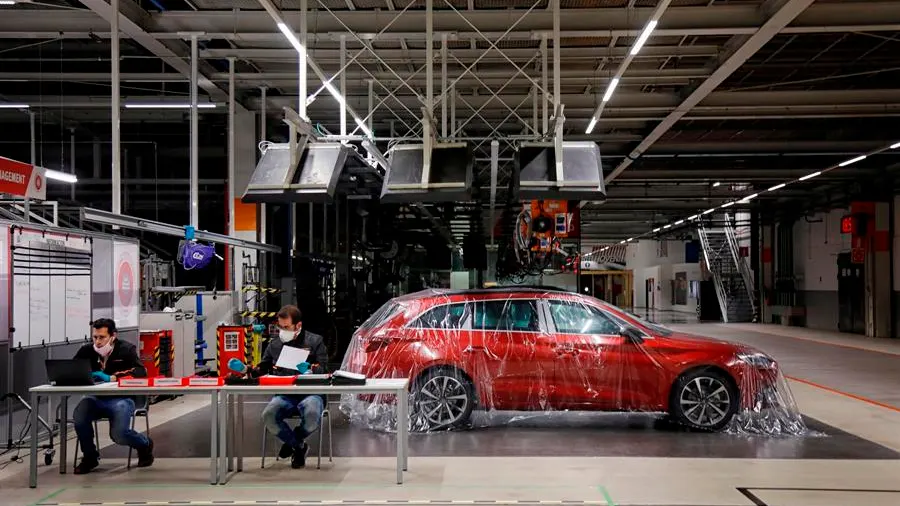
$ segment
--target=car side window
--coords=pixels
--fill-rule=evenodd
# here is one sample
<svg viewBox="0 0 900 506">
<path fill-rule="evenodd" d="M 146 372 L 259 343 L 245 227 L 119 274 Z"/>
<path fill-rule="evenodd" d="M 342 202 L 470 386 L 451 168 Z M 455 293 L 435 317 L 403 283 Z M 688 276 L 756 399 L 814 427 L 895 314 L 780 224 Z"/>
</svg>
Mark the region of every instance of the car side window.
<svg viewBox="0 0 900 506">
<path fill-rule="evenodd" d="M 536 300 L 495 300 L 493 301 L 479 301 L 475 303 L 473 329 L 483 330 L 502 331 L 537 332 L 540 328 Z"/>
<path fill-rule="evenodd" d="M 430 309 L 414 321 L 411 327 L 419 328 L 440 329 L 461 329 L 465 320 L 467 312 L 467 303 L 456 303 L 454 304 L 446 304 Z"/>
<path fill-rule="evenodd" d="M 601 311 L 587 305 L 564 301 L 550 300 L 549 304 L 550 312 L 554 322 L 557 332 L 569 334 L 592 334 L 611 335 L 618 334 L 621 327 Z"/>
</svg>

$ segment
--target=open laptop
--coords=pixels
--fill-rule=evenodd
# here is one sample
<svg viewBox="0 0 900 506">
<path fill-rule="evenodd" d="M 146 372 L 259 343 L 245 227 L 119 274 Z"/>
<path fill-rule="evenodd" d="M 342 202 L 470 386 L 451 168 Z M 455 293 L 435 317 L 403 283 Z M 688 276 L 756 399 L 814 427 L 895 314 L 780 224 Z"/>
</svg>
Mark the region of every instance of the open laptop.
<svg viewBox="0 0 900 506">
<path fill-rule="evenodd" d="M 45 363 L 47 375 L 51 385 L 58 386 L 90 386 L 95 384 L 91 374 L 92 372 L 90 361 L 86 359 L 46 359 Z"/>
</svg>

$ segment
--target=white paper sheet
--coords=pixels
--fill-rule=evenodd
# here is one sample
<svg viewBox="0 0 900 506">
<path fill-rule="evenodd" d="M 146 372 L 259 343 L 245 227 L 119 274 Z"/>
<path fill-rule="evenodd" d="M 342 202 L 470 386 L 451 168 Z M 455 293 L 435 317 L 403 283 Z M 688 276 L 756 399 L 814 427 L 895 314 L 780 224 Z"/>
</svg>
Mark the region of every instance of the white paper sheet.
<svg viewBox="0 0 900 506">
<path fill-rule="evenodd" d="M 298 364 L 306 362 L 310 352 L 308 349 L 304 349 L 287 346 L 284 346 L 275 364 L 278 367 L 296 371 Z"/>
</svg>

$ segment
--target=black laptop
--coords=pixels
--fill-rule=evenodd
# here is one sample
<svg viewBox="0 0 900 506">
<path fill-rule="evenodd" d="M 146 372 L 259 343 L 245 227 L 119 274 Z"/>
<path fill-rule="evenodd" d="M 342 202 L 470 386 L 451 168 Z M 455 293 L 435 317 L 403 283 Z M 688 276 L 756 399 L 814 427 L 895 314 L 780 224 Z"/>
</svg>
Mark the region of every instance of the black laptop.
<svg viewBox="0 0 900 506">
<path fill-rule="evenodd" d="M 86 359 L 46 359 L 45 363 L 47 375 L 51 385 L 58 386 L 90 386 L 96 384 L 92 378 L 92 370 L 90 360 Z"/>
</svg>

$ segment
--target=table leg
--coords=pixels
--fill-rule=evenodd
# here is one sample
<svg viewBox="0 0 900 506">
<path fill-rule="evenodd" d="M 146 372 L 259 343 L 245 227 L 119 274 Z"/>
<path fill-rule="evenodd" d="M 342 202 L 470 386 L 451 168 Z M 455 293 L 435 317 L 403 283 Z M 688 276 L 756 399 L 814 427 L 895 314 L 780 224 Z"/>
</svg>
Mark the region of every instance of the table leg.
<svg viewBox="0 0 900 506">
<path fill-rule="evenodd" d="M 59 444 L 60 448 L 59 457 L 60 474 L 65 474 L 67 471 L 67 449 L 68 427 L 67 421 L 68 413 L 68 395 L 62 395 L 60 401 L 59 439 Z"/>
<path fill-rule="evenodd" d="M 38 432 L 38 405 L 39 397 L 37 393 L 31 393 L 31 404 L 32 408 L 30 414 L 31 431 L 30 442 L 31 449 L 30 460 L 30 471 L 29 484 L 30 488 L 36 488 L 37 484 Z"/>
<path fill-rule="evenodd" d="M 211 422 L 210 442 L 211 440 L 210 453 L 210 484 L 215 485 L 219 482 L 218 456 L 218 392 L 214 390 L 211 394 L 210 414 Z"/>
<path fill-rule="evenodd" d="M 408 425 L 407 404 L 405 390 L 397 393 L 397 433 L 396 437 L 397 441 L 397 484 L 403 484 L 404 456 L 404 435 Z"/>
<path fill-rule="evenodd" d="M 226 393 L 221 393 L 224 397 L 219 400 L 219 440 L 220 444 L 219 451 L 219 465 L 220 477 L 219 484 L 224 485 L 227 480 L 227 471 L 228 467 L 227 456 L 230 449 L 228 446 L 228 428 L 229 422 L 228 417 L 227 406 L 229 401 L 230 395 Z"/>
<path fill-rule="evenodd" d="M 401 401 L 404 412 L 404 418 L 407 422 L 402 425 L 403 453 L 403 470 L 407 472 L 408 468 L 409 442 L 409 392 L 404 388 L 401 392 Z"/>
<path fill-rule="evenodd" d="M 236 421 L 238 428 L 237 436 L 238 440 L 237 447 L 237 471 L 242 473 L 243 469 L 244 445 L 245 441 L 244 420 L 244 396 L 240 395 L 236 395 L 237 409 Z"/>
<path fill-rule="evenodd" d="M 228 450 L 227 459 L 227 470 L 230 474 L 234 469 L 236 433 L 236 424 L 234 419 L 235 409 L 235 401 L 233 395 L 227 395 L 227 403 L 226 407 L 228 419 L 232 421 L 231 425 L 227 431 L 227 437 L 229 438 L 227 446 Z"/>
</svg>

